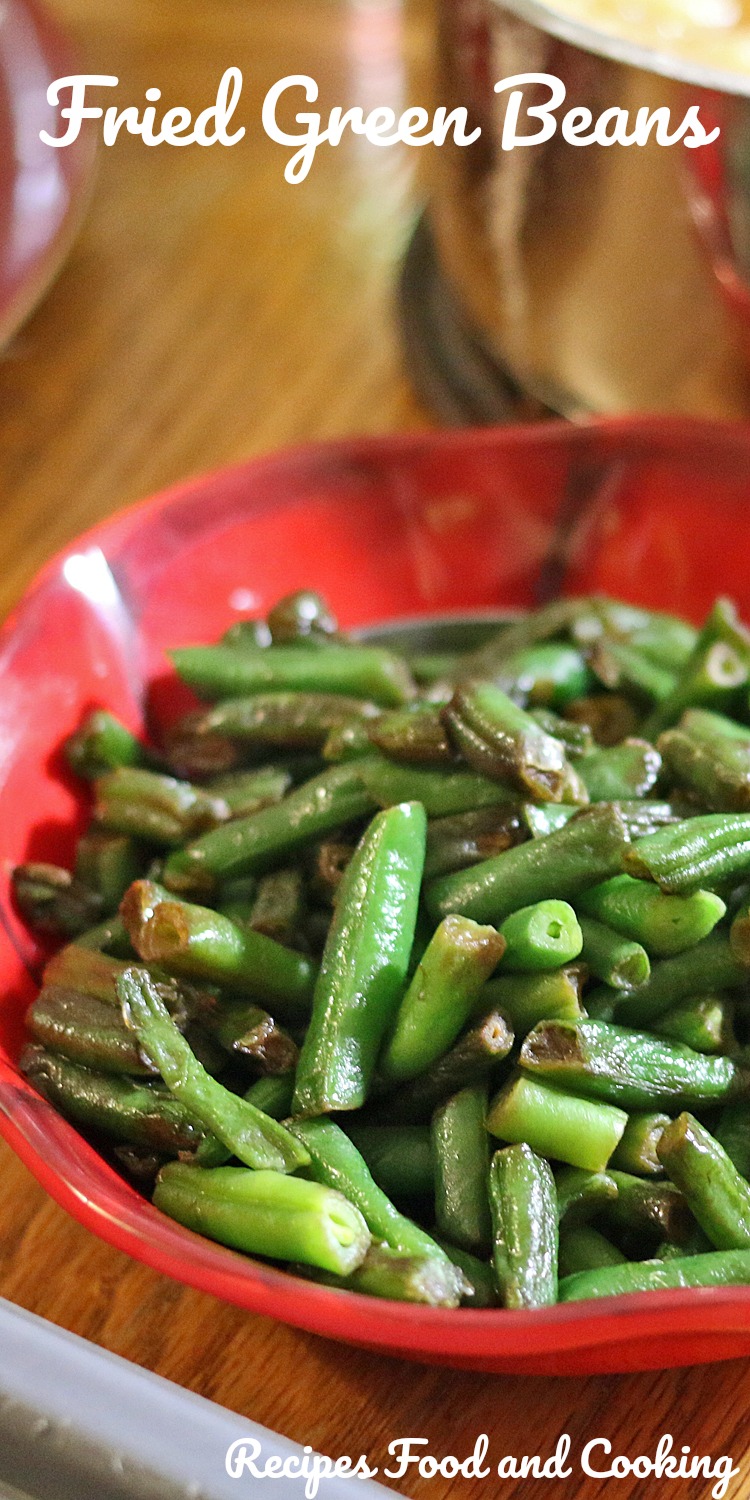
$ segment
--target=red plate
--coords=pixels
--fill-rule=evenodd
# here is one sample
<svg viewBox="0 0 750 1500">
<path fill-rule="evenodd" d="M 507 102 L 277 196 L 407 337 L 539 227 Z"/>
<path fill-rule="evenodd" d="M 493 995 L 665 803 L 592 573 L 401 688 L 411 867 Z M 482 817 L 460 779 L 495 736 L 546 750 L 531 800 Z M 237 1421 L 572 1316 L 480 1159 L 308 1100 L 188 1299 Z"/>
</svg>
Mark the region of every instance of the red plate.
<svg viewBox="0 0 750 1500">
<path fill-rule="evenodd" d="M 62 133 L 56 109 L 47 103 L 47 88 L 53 80 L 76 72 L 79 68 L 61 31 L 33 0 L 4 0 L 0 8 L 0 343 L 2 347 L 41 295 L 62 262 L 78 223 L 93 156 L 93 137 L 86 135 L 68 148 L 49 147 L 40 140 L 39 131 L 46 130 L 52 137 Z"/>
<path fill-rule="evenodd" d="M 307 584 L 325 591 L 346 626 L 395 617 L 530 604 L 540 576 L 564 575 L 566 590 L 608 590 L 630 601 L 674 609 L 698 620 L 721 591 L 750 609 L 750 431 L 728 426 L 641 418 L 601 422 L 584 428 L 561 425 L 367 439 L 283 454 L 219 472 L 146 502 L 82 537 L 46 568 L 0 636 L 0 823 L 3 855 L 0 876 L 0 1130 L 42 1184 L 76 1218 L 111 1243 L 167 1274 L 230 1301 L 318 1333 L 410 1358 L 490 1371 L 577 1373 L 631 1370 L 722 1359 L 750 1353 L 750 1287 L 678 1291 L 564 1305 L 534 1313 L 430 1310 L 344 1294 L 298 1280 L 203 1240 L 163 1217 L 112 1171 L 66 1122 L 19 1077 L 15 1064 L 23 1034 L 23 1016 L 42 954 L 12 911 L 7 876 L 12 863 L 29 858 L 67 859 L 85 815 L 81 796 L 63 772 L 57 747 L 89 707 L 105 704 L 135 727 L 140 719 L 145 689 L 166 673 L 165 646 L 212 639 L 240 614 L 264 610 L 280 593 Z"/>
</svg>

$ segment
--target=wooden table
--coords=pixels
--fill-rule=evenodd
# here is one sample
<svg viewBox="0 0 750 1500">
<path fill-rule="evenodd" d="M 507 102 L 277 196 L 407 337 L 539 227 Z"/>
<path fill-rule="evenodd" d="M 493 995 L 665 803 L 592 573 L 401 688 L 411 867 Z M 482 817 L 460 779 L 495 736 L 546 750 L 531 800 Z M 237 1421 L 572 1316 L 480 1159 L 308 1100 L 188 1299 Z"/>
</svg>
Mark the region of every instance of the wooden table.
<svg viewBox="0 0 750 1500">
<path fill-rule="evenodd" d="M 414 152 L 379 151 L 356 144 L 322 151 L 305 185 L 290 188 L 282 179 L 286 153 L 259 130 L 260 102 L 270 84 L 291 71 L 316 76 L 327 104 L 418 102 L 429 48 L 428 15 L 418 10 L 403 20 L 397 0 L 193 0 L 55 0 L 55 7 L 80 42 L 89 69 L 120 75 L 122 103 L 135 103 L 149 85 L 161 86 L 166 101 L 200 109 L 210 102 L 225 66 L 241 66 L 254 125 L 248 140 L 232 150 L 149 150 L 128 136 L 102 154 L 87 224 L 58 283 L 0 363 L 0 479 L 2 502 L 0 606 L 9 608 L 40 562 L 74 534 L 122 504 L 187 474 L 299 439 L 415 427 L 427 423 L 404 378 L 393 317 L 393 273 L 415 209 Z M 631 1377 L 554 1380 L 494 1378 L 416 1367 L 362 1353 L 255 1318 L 162 1278 L 97 1241 L 55 1207 L 7 1149 L 0 1150 L 0 1294 L 215 1400 L 330 1454 L 367 1452 L 383 1473 L 389 1440 L 402 1434 L 427 1437 L 434 1454 L 466 1456 L 480 1432 L 490 1434 L 493 1454 L 551 1453 L 561 1432 L 571 1433 L 574 1453 L 592 1436 L 608 1436 L 616 1453 L 650 1454 L 664 1431 L 701 1453 L 730 1453 L 745 1469 L 728 1493 L 743 1496 L 750 1488 L 750 1434 L 745 1418 L 750 1372 L 744 1363 Z M 603 1488 L 576 1475 L 568 1481 L 410 1481 L 413 1495 L 594 1496 Z M 693 1484 L 624 1480 L 611 1493 L 696 1500 L 711 1490 L 704 1479 Z"/>
</svg>

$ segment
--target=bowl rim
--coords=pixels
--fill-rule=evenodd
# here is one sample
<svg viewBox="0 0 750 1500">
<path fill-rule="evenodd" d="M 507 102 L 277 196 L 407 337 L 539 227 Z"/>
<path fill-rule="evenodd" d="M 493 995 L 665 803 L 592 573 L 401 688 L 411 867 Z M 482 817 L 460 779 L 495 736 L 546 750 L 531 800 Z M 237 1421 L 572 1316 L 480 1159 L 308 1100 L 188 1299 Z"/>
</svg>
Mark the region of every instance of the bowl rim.
<svg viewBox="0 0 750 1500">
<path fill-rule="evenodd" d="M 716 67 L 708 67 L 659 48 L 636 42 L 567 15 L 557 9 L 552 0 L 491 0 L 497 8 L 510 11 L 521 19 L 572 46 L 626 65 L 709 90 L 744 97 L 750 96 L 750 75 Z"/>
<path fill-rule="evenodd" d="M 75 1219 L 111 1245 L 174 1280 L 310 1332 L 415 1359 L 499 1361 L 498 1369 L 525 1359 L 538 1360 L 664 1335 L 719 1334 L 750 1330 L 750 1286 L 674 1289 L 563 1303 L 531 1312 L 502 1309 L 435 1309 L 368 1297 L 316 1284 L 222 1246 L 166 1219 L 147 1199 L 123 1197 L 116 1215 L 89 1197 L 85 1189 L 87 1157 L 102 1166 L 102 1158 L 77 1130 L 33 1092 L 32 1099 L 52 1112 L 76 1153 L 75 1169 L 66 1177 L 44 1157 L 44 1130 L 36 1120 L 26 1129 L 13 1107 L 14 1096 L 20 1096 L 18 1069 L 0 1058 L 0 1133 L 50 1196 Z M 218 467 L 166 488 L 118 510 L 71 540 L 40 568 L 0 628 L 0 672 L 26 606 L 59 573 L 68 556 L 86 546 L 122 548 L 141 522 L 227 479 L 293 467 L 299 468 L 339 455 L 356 460 L 454 448 L 478 450 L 500 444 L 512 448 L 559 443 L 562 435 L 575 446 L 605 438 L 614 456 L 620 443 L 630 440 L 650 453 L 710 442 L 746 460 L 750 485 L 750 425 L 701 418 L 645 415 L 594 418 L 576 425 L 561 420 L 508 427 L 402 432 L 303 444 Z"/>
</svg>

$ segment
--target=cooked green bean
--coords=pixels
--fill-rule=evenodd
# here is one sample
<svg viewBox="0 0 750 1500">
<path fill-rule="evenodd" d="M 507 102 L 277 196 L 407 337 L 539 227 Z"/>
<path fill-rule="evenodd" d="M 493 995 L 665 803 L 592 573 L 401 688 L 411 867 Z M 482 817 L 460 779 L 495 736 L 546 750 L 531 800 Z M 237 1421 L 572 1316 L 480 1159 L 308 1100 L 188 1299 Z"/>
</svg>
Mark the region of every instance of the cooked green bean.
<svg viewBox="0 0 750 1500">
<path fill-rule="evenodd" d="M 124 918 L 136 952 L 148 963 L 156 963 L 177 976 L 230 986 L 242 992 L 276 1005 L 284 1020 L 309 1015 L 316 970 L 310 959 L 246 927 L 241 928 L 211 909 L 175 900 L 158 902 L 145 920 L 132 920 L 133 904 L 124 907 Z"/>
<path fill-rule="evenodd" d="M 722 1111 L 715 1132 L 716 1138 L 742 1176 L 746 1179 L 750 1179 L 750 1101 L 741 1100 L 726 1105 Z"/>
<path fill-rule="evenodd" d="M 651 1023 L 651 1029 L 658 1034 L 674 1041 L 681 1042 L 699 1052 L 710 1054 L 732 1054 L 738 1051 L 733 1025 L 735 1007 L 731 997 L 719 995 L 694 996 L 676 1006 Z"/>
<path fill-rule="evenodd" d="M 472 1283 L 450 1258 L 426 1254 L 416 1254 L 395 1250 L 386 1245 L 372 1245 L 357 1270 L 345 1277 L 315 1275 L 314 1279 L 331 1286 L 372 1296 L 436 1307 L 457 1308 L 465 1298 L 471 1306 Z"/>
<path fill-rule="evenodd" d="M 438 1108 L 432 1120 L 432 1142 L 434 1162 L 435 1204 L 435 1220 L 439 1233 L 459 1247 L 475 1252 L 489 1251 L 493 1240 L 487 1187 L 490 1162 L 489 1143 L 485 1125 L 488 1103 L 487 1085 L 479 1084 L 460 1091 Z"/>
<path fill-rule="evenodd" d="M 469 1289 L 462 1297 L 461 1304 L 476 1310 L 500 1306 L 500 1299 L 493 1267 L 489 1261 L 482 1260 L 436 1235 L 436 1240 L 441 1246 L 450 1260 L 462 1273 Z"/>
<path fill-rule="evenodd" d="M 586 796 L 566 795 L 569 769 L 562 743 L 546 734 L 532 718 L 500 689 L 487 682 L 469 681 L 459 685 L 448 708 L 443 710 L 443 719 L 456 746 L 477 772 L 491 778 L 509 782 L 524 796 L 544 802 L 586 802 Z"/>
<path fill-rule="evenodd" d="M 27 1023 L 35 1039 L 51 1052 L 59 1053 L 82 1066 L 106 1073 L 152 1076 L 158 1071 L 140 1049 L 132 1033 L 128 1031 L 117 1008 L 109 1003 L 81 993 L 47 985 L 40 992 L 27 1013 Z"/>
<path fill-rule="evenodd" d="M 580 895 L 577 903 L 583 913 L 605 923 L 623 936 L 640 944 L 654 957 L 667 957 L 694 946 L 710 933 L 725 913 L 726 905 L 718 895 L 708 891 L 698 890 L 688 895 L 667 895 L 652 884 L 621 873 Z"/>
<path fill-rule="evenodd" d="M 295 1092 L 295 1112 L 306 1115 L 359 1107 L 364 1103 L 383 1039 L 395 1016 L 407 972 L 415 930 L 425 848 L 426 818 L 419 803 L 406 803 L 377 814 L 362 839 L 342 881 L 314 995 L 312 1018 L 300 1055 Z"/>
<path fill-rule="evenodd" d="M 206 1128 L 192 1110 L 175 1098 L 160 1084 L 113 1074 L 103 1074 L 82 1066 L 63 1056 L 55 1055 L 32 1043 L 24 1049 L 20 1061 L 21 1071 L 41 1094 L 70 1120 L 120 1142 L 145 1146 L 167 1155 L 195 1150 L 208 1135 Z"/>
<path fill-rule="evenodd" d="M 364 785 L 360 771 L 363 762 L 356 762 L 335 766 L 297 788 L 278 805 L 268 806 L 246 818 L 236 820 L 212 831 L 170 855 L 164 867 L 164 884 L 178 893 L 211 894 L 217 885 L 249 874 L 261 872 L 281 862 L 294 851 L 345 824 L 371 813 L 376 802 Z"/>
<path fill-rule="evenodd" d="M 434 1109 L 453 1093 L 489 1077 L 508 1056 L 513 1048 L 514 1033 L 502 1011 L 490 1011 L 425 1072 L 378 1102 L 374 1110 L 375 1115 L 392 1123 L 419 1123 L 429 1120 Z"/>
<path fill-rule="evenodd" d="M 676 1185 L 664 1179 L 644 1178 L 610 1167 L 609 1172 L 617 1187 L 617 1196 L 606 1208 L 603 1215 L 604 1221 L 619 1237 L 632 1258 L 640 1258 L 644 1249 L 652 1248 L 655 1238 L 687 1247 L 695 1230 L 695 1221 L 684 1195 Z"/>
<path fill-rule="evenodd" d="M 571 805 L 547 803 L 539 804 L 526 802 L 522 806 L 522 816 L 532 838 L 543 838 L 564 827 L 577 813 L 578 809 Z M 500 853 L 502 850 L 495 851 L 489 850 L 485 858 L 496 852 Z"/>
<path fill-rule="evenodd" d="M 531 644 L 507 656 L 497 670 L 492 673 L 493 683 L 522 706 L 543 705 L 553 710 L 564 709 L 568 702 L 585 694 L 592 683 L 592 675 L 584 656 L 578 648 L 567 642 L 557 641 Z"/>
<path fill-rule="evenodd" d="M 383 714 L 368 726 L 368 735 L 371 742 L 385 754 L 398 761 L 413 762 L 424 764 L 452 762 L 455 757 L 437 707 L 427 703 L 417 703 L 407 708 L 394 710 Z"/>
<path fill-rule="evenodd" d="M 213 754 L 214 764 L 218 759 L 218 747 L 211 752 L 211 740 L 226 740 L 233 749 L 224 749 L 225 767 L 241 764 L 244 753 L 267 750 L 322 750 L 330 732 L 353 720 L 376 720 L 380 711 L 376 705 L 365 700 L 336 693 L 276 691 L 256 693 L 248 697 L 231 697 L 207 709 L 188 715 L 170 734 L 170 754 L 180 762 L 189 764 L 192 758 L 200 768 L 201 746 L 205 745 L 204 757 Z"/>
<path fill-rule="evenodd" d="M 449 1049 L 481 1001 L 483 986 L 505 953 L 505 940 L 493 927 L 481 926 L 466 918 L 450 915 L 438 926 L 401 1001 L 379 1061 L 379 1070 L 384 1079 L 393 1083 L 404 1082 L 424 1072 Z"/>
<path fill-rule="evenodd" d="M 14 896 L 21 913 L 32 928 L 40 934 L 61 938 L 74 938 L 83 934 L 94 925 L 103 913 L 104 903 L 101 893 L 85 884 L 63 868 L 45 863 L 30 863 L 14 867 L 11 878 Z"/>
<path fill-rule="evenodd" d="M 295 946 L 303 922 L 305 910 L 304 879 L 301 871 L 293 867 L 287 867 L 268 873 L 259 880 L 254 902 L 248 921 L 249 928 L 286 946 Z"/>
<path fill-rule="evenodd" d="M 135 1033 L 142 1049 L 159 1071 L 170 1093 L 189 1108 L 217 1138 L 242 1161 L 257 1170 L 268 1169 L 274 1172 L 288 1172 L 309 1164 L 308 1154 L 283 1126 L 248 1102 L 231 1093 L 205 1071 L 171 1019 L 148 975 L 142 970 L 131 968 L 117 979 L 117 989 L 126 1022 Z"/>
<path fill-rule="evenodd" d="M 339 634 L 338 624 L 325 599 L 317 591 L 302 589 L 284 596 L 271 609 L 267 617 L 267 624 L 271 641 L 275 644 L 293 644 L 303 642 L 310 644 L 325 644 Z"/>
<path fill-rule="evenodd" d="M 236 770 L 213 776 L 205 788 L 210 794 L 221 798 L 228 805 L 232 819 L 246 817 L 264 808 L 280 803 L 292 785 L 292 775 L 286 767 L 270 765 L 261 768 L 245 770 Z"/>
<path fill-rule="evenodd" d="M 495 1006 L 509 1017 L 518 1036 L 522 1037 L 540 1020 L 553 1017 L 577 1019 L 583 1016 L 580 998 L 582 973 L 579 967 L 573 965 L 554 969 L 549 973 L 521 974 L 501 974 L 489 981 L 482 991 L 482 1002 Z"/>
<path fill-rule="evenodd" d="M 256 1079 L 244 1093 L 244 1099 L 254 1107 L 278 1121 L 285 1119 L 290 1113 L 294 1086 L 294 1077 L 292 1073 L 280 1075 L 267 1074 Z M 198 1166 L 214 1167 L 226 1164 L 232 1158 L 232 1151 L 214 1137 L 208 1137 L 200 1142 L 193 1159 Z"/>
<path fill-rule="evenodd" d="M 213 1013 L 208 1022 L 211 1031 L 223 1048 L 254 1066 L 259 1072 L 270 1075 L 280 1075 L 294 1073 L 299 1053 L 295 1042 L 266 1011 L 250 1002 L 224 1000 Z"/>
<path fill-rule="evenodd" d="M 675 673 L 668 668 L 650 659 L 646 653 L 637 647 L 606 637 L 594 646 L 590 656 L 590 664 L 593 672 L 606 687 L 624 692 L 648 705 L 665 701 L 673 692 L 676 681 Z"/>
<path fill-rule="evenodd" d="M 354 761 L 353 767 L 375 803 L 384 808 L 406 801 L 420 801 L 429 819 L 468 812 L 484 807 L 497 806 L 516 809 L 516 800 L 509 788 L 471 770 L 399 764 L 382 756 L 372 755 Z"/>
<path fill-rule="evenodd" d="M 176 778 L 152 771 L 129 767 L 115 770 L 99 778 L 94 784 L 94 815 L 98 824 L 107 831 L 134 836 L 164 848 L 180 845 L 184 841 L 227 821 L 230 815 L 229 807 L 223 800 Z"/>
<path fill-rule="evenodd" d="M 657 1146 L 663 1130 L 670 1122 L 670 1116 L 659 1112 L 633 1112 L 629 1116 L 623 1135 L 612 1157 L 611 1165 L 613 1169 L 632 1175 L 646 1177 L 659 1177 L 663 1175 L 663 1168 L 657 1154 Z"/>
<path fill-rule="evenodd" d="M 340 1274 L 349 1274 L 363 1261 L 371 1240 L 360 1212 L 339 1193 L 320 1184 L 272 1171 L 220 1167 L 208 1170 L 180 1162 L 167 1164 L 159 1174 L 153 1200 L 156 1207 L 183 1225 L 242 1252 L 283 1260 L 301 1261 Z"/>
<path fill-rule="evenodd" d="M 625 1264 L 626 1258 L 618 1248 L 596 1229 L 590 1226 L 568 1228 L 561 1230 L 559 1246 L 559 1271 L 563 1279 L 575 1274 Z"/>
<path fill-rule="evenodd" d="M 673 1183 L 682 1191 L 696 1219 L 715 1248 L 721 1250 L 750 1248 L 750 1184 L 742 1177 L 721 1145 L 691 1114 L 683 1113 L 664 1130 L 658 1146 L 659 1158 Z"/>
<path fill-rule="evenodd" d="M 644 985 L 621 998 L 617 1010 L 617 1019 L 628 1025 L 648 1025 L 681 1002 L 710 989 L 731 990 L 748 984 L 748 969 L 737 961 L 731 950 L 728 935 L 718 930 L 692 947 L 653 965 L 650 978 Z"/>
<path fill-rule="evenodd" d="M 615 1200 L 618 1195 L 617 1184 L 608 1172 L 587 1170 L 572 1166 L 562 1166 L 555 1175 L 559 1223 L 567 1228 L 584 1224 L 601 1213 L 602 1209 Z"/>
<path fill-rule="evenodd" d="M 654 789 L 661 770 L 661 756 L 655 748 L 644 740 L 629 738 L 610 748 L 599 748 L 579 760 L 578 769 L 593 803 L 644 798 Z"/>
<path fill-rule="evenodd" d="M 83 885 L 100 896 L 104 912 L 115 912 L 127 889 L 144 871 L 146 862 L 142 850 L 136 841 L 125 835 L 92 830 L 78 840 L 75 865 L 75 876 Z"/>
<path fill-rule="evenodd" d="M 644 726 L 645 735 L 652 739 L 677 721 L 685 709 L 697 707 L 723 709 L 731 705 L 741 687 L 747 683 L 750 672 L 750 637 L 738 620 L 733 606 L 726 601 L 718 600 L 697 639 L 694 649 L 680 673 L 671 694 L 655 707 Z"/>
<path fill-rule="evenodd" d="M 463 671 L 466 675 L 493 677 L 498 669 L 515 653 L 539 642 L 547 640 L 571 629 L 578 618 L 592 613 L 590 601 L 585 598 L 557 599 L 503 627 L 484 644 L 464 658 Z"/>
<path fill-rule="evenodd" d="M 496 1152 L 491 1163 L 489 1193 L 492 1216 L 494 1267 L 504 1305 L 511 1309 L 534 1308 L 553 1304 L 557 1299 L 557 1264 L 558 1242 L 557 1208 L 554 1179 L 548 1162 L 535 1154 L 527 1144 L 521 1142 Z"/>
<path fill-rule="evenodd" d="M 575 723 L 561 716 L 550 708 L 537 706 L 529 709 L 529 715 L 533 720 L 545 733 L 562 742 L 568 758 L 575 758 L 588 753 L 594 748 L 594 740 L 590 729 L 587 725 Z"/>
<path fill-rule="evenodd" d="M 560 1303 L 589 1298 L 629 1294 L 640 1291 L 661 1291 L 678 1288 L 741 1285 L 750 1283 L 750 1251 L 737 1250 L 725 1252 L 710 1252 L 664 1262 L 655 1260 L 603 1268 L 567 1277 L 559 1283 L 558 1296 Z"/>
<path fill-rule="evenodd" d="M 500 935 L 504 942 L 503 969 L 521 973 L 534 973 L 558 968 L 578 957 L 581 952 L 583 943 L 582 932 L 572 907 L 567 902 L 548 899 L 515 911 L 501 924 Z"/>
<path fill-rule="evenodd" d="M 750 872 L 750 814 L 712 814 L 693 818 L 640 839 L 623 854 L 623 861 L 627 872 L 640 878 L 655 881 L 661 890 L 671 893 L 684 893 Z"/>
<path fill-rule="evenodd" d="M 677 727 L 660 736 L 659 745 L 665 767 L 672 781 L 699 799 L 703 807 L 715 811 L 747 811 L 750 806 L 750 731 L 725 716 L 702 710 L 687 710 Z"/>
<path fill-rule="evenodd" d="M 628 841 L 622 819 L 612 806 L 602 805 L 576 817 L 562 829 L 542 839 L 518 846 L 467 871 L 445 876 L 429 885 L 427 892 L 428 905 L 433 916 L 439 918 L 454 911 L 478 920 L 499 923 L 521 906 L 548 899 L 572 900 L 581 892 L 618 872 Z"/>
<path fill-rule="evenodd" d="M 112 770 L 122 767 L 148 767 L 154 765 L 155 757 L 110 711 L 100 709 L 90 713 L 79 730 L 67 740 L 64 747 L 67 760 L 77 775 L 89 780 L 94 780 Z"/>
<path fill-rule="evenodd" d="M 582 961 L 594 977 L 615 989 L 629 989 L 645 983 L 650 975 L 650 962 L 645 948 L 640 944 L 624 937 L 609 926 L 591 917 L 581 916 L 580 929 L 582 941 L 581 954 Z"/>
<path fill-rule="evenodd" d="M 526 1038 L 520 1052 L 521 1066 L 536 1077 L 582 1095 L 638 1111 L 670 1104 L 698 1107 L 722 1101 L 750 1090 L 750 1076 L 729 1057 L 702 1055 L 683 1045 L 606 1022 L 588 1019 L 580 1021 L 553 1020 L 540 1022 Z"/>
<path fill-rule="evenodd" d="M 425 866 L 425 880 L 466 868 L 503 852 L 526 837 L 521 816 L 516 808 L 486 807 L 450 816 L 431 819 L 428 824 Z"/>
<path fill-rule="evenodd" d="M 346 1131 L 363 1157 L 377 1185 L 391 1198 L 402 1199 L 433 1197 L 435 1176 L 434 1159 L 430 1130 L 427 1125 L 365 1125 L 346 1118 Z"/>
<path fill-rule="evenodd" d="M 603 1172 L 627 1124 L 627 1115 L 619 1108 L 559 1090 L 541 1079 L 524 1074 L 519 1074 L 503 1087 L 491 1104 L 486 1125 L 490 1133 L 510 1142 L 526 1142 L 540 1155 L 594 1172 Z"/>
<path fill-rule="evenodd" d="M 386 707 L 398 707 L 414 696 L 415 686 L 405 663 L 391 652 L 378 647 L 331 644 L 313 652 L 305 645 L 289 644 L 246 653 L 224 646 L 190 647 L 172 651 L 171 656 L 178 674 L 202 699 L 212 701 L 264 692 L 299 691 L 335 694 L 369 700 Z"/>
</svg>

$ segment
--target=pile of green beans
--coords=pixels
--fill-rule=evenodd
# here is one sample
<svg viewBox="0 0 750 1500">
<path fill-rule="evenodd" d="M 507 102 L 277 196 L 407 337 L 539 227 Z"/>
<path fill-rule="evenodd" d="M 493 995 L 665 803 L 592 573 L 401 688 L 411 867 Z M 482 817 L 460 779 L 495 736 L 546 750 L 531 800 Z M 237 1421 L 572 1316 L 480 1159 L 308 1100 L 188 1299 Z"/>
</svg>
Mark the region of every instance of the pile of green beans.
<svg viewBox="0 0 750 1500">
<path fill-rule="evenodd" d="M 525 1309 L 636 1290 L 750 1283 L 750 635 L 729 601 L 718 600 L 701 630 L 676 617 L 597 597 L 559 600 L 492 632 L 477 650 L 407 654 L 347 637 L 319 595 L 307 589 L 279 600 L 264 621 L 241 621 L 216 644 L 173 651 L 175 671 L 199 701 L 150 746 L 103 708 L 91 713 L 65 747 L 70 768 L 92 789 L 92 817 L 70 867 L 19 865 L 13 877 L 17 906 L 43 942 L 59 941 L 28 1014 L 29 1041 L 20 1064 L 29 1081 L 170 1217 L 213 1240 L 346 1291 L 442 1307 Z"/>
</svg>

